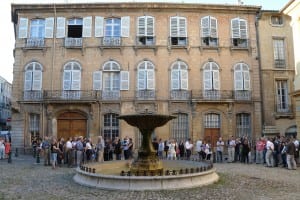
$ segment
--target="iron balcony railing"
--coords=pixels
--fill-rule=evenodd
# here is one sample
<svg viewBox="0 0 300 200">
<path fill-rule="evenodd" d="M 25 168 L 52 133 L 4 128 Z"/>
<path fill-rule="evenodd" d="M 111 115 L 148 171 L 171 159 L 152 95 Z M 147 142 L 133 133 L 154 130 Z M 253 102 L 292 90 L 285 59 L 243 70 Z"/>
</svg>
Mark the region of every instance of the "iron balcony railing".
<svg viewBox="0 0 300 200">
<path fill-rule="evenodd" d="M 291 113 L 293 112 L 292 107 L 292 105 L 290 104 L 277 104 L 276 107 L 276 112 L 279 113 L 283 113 L 281 114 L 286 113 Z"/>
<path fill-rule="evenodd" d="M 64 40 L 65 44 L 64 42 L 65 47 L 70 48 L 77 48 L 82 47 L 82 38 L 65 38 L 65 42 Z"/>
<path fill-rule="evenodd" d="M 154 46 L 156 43 L 156 37 L 152 36 L 137 36 L 136 39 L 136 45 L 139 46 Z"/>
<path fill-rule="evenodd" d="M 248 39 L 238 38 L 231 38 L 231 48 L 246 49 L 250 48 L 249 47 L 249 41 Z"/>
<path fill-rule="evenodd" d="M 23 100 L 28 101 L 39 101 L 43 100 L 43 91 L 24 91 L 23 94 Z"/>
<path fill-rule="evenodd" d="M 110 91 L 102 91 L 102 100 L 119 100 L 120 98 L 120 91 L 118 90 L 112 90 Z"/>
<path fill-rule="evenodd" d="M 219 46 L 219 42 L 218 38 L 206 37 L 202 37 L 201 39 L 201 43 L 202 47 L 217 47 Z"/>
<path fill-rule="evenodd" d="M 189 100 L 191 96 L 191 91 L 185 90 L 171 90 L 170 93 L 170 99 L 175 100 Z"/>
<path fill-rule="evenodd" d="M 97 91 L 89 90 L 88 91 L 82 90 L 54 90 L 52 91 L 44 91 L 44 95 L 43 95 L 45 100 L 95 100 L 97 99 L 99 94 L 98 93 Z"/>
<path fill-rule="evenodd" d="M 284 59 L 275 59 L 274 62 L 276 68 L 285 68 L 286 67 L 286 63 Z"/>
<path fill-rule="evenodd" d="M 115 46 L 121 46 L 122 44 L 122 42 L 121 37 L 104 37 L 103 36 L 101 45 L 104 46 L 114 47 Z"/>
<path fill-rule="evenodd" d="M 235 90 L 234 93 L 235 100 L 239 100 L 244 101 L 251 100 L 252 92 L 248 90 Z"/>
<path fill-rule="evenodd" d="M 136 93 L 136 99 L 141 100 L 154 100 L 156 95 L 156 94 L 155 90 L 137 90 Z"/>
<path fill-rule="evenodd" d="M 41 48 L 45 46 L 45 42 L 44 38 L 27 38 L 26 40 L 26 44 L 25 47 L 28 48 Z"/>
<path fill-rule="evenodd" d="M 218 90 L 203 90 L 197 91 L 193 90 L 192 93 L 192 99 L 198 100 L 211 101 L 228 100 L 233 100 L 233 93 L 230 89 L 230 91 Z"/>
<path fill-rule="evenodd" d="M 188 46 L 188 37 L 169 37 L 169 45 L 173 47 L 184 47 Z"/>
</svg>

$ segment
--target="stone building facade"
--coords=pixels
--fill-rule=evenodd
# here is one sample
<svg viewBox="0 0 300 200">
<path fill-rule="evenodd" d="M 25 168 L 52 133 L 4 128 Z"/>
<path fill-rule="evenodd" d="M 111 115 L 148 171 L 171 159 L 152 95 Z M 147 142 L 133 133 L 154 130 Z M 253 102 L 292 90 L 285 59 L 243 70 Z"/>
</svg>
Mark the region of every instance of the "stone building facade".
<svg viewBox="0 0 300 200">
<path fill-rule="evenodd" d="M 295 74 L 293 43 L 293 36 L 292 29 L 290 25 L 292 19 L 287 15 L 283 14 L 278 11 L 261 11 L 260 19 L 258 23 L 260 63 L 261 69 L 262 89 L 263 109 L 262 117 L 263 115 L 263 134 L 268 136 L 283 135 L 297 135 L 295 117 L 295 99 L 292 94 L 294 90 L 294 86 L 293 82 Z"/>
<path fill-rule="evenodd" d="M 10 130 L 11 110 L 11 100 L 12 84 L 7 81 L 7 80 L 0 76 L 0 130 Z"/>
<path fill-rule="evenodd" d="M 214 145 L 217 138 L 221 136 L 226 140 L 231 136 L 247 136 L 254 140 L 262 134 L 262 105 L 256 22 L 260 7 L 254 6 L 162 3 L 91 3 L 89 4 L 40 4 L 32 5 L 12 4 L 12 20 L 15 26 L 16 37 L 14 54 L 15 58 L 13 83 L 14 111 L 12 116 L 13 138 L 15 147 L 30 147 L 32 137 L 54 136 L 59 137 L 83 136 L 94 138 L 102 134 L 107 140 L 118 136 L 122 138 L 126 136 L 133 137 L 137 148 L 140 141 L 138 130 L 117 119 L 118 115 L 148 112 L 178 116 L 166 125 L 155 130 L 153 137 L 165 139 L 174 138 L 179 141 L 189 138 L 195 141 L 199 138 L 210 142 Z"/>
</svg>

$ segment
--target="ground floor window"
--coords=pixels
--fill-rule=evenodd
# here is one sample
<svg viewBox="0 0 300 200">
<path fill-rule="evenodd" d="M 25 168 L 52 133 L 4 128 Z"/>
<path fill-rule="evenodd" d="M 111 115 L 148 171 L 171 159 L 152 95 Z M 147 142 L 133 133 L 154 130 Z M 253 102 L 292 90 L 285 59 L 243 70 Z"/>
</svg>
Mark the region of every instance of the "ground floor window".
<svg viewBox="0 0 300 200">
<path fill-rule="evenodd" d="M 180 141 L 184 141 L 184 142 L 190 137 L 189 133 L 188 116 L 187 114 L 182 113 L 178 113 L 173 115 L 177 117 L 176 118 L 172 120 L 172 139 L 174 139 L 179 143 Z"/>
<path fill-rule="evenodd" d="M 251 125 L 250 114 L 242 113 L 241 114 L 237 114 L 236 119 L 236 136 L 239 137 L 243 137 L 247 136 L 249 140 L 252 138 L 251 129 Z"/>
<path fill-rule="evenodd" d="M 31 135 L 30 134 L 31 139 L 31 143 L 33 143 L 33 141 L 38 141 L 36 140 L 41 139 L 40 136 L 40 115 L 38 114 L 30 114 L 29 119 L 29 131 Z"/>
<path fill-rule="evenodd" d="M 104 139 L 106 140 L 110 140 L 112 141 L 115 137 L 119 137 L 119 119 L 117 118 L 119 115 L 111 113 L 107 114 L 105 114 L 104 117 L 103 134 Z"/>
</svg>

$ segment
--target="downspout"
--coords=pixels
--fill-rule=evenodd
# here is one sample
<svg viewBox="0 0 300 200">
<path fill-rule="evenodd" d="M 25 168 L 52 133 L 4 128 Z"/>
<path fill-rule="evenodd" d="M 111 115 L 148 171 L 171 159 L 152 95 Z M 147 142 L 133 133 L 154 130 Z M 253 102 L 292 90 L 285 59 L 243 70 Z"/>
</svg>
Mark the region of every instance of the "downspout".
<svg viewBox="0 0 300 200">
<path fill-rule="evenodd" d="M 262 80 L 262 74 L 261 59 L 260 48 L 259 31 L 258 27 L 259 25 L 259 20 L 261 17 L 261 9 L 257 14 L 255 23 L 257 44 L 257 53 L 259 68 L 259 81 L 260 87 L 261 105 L 261 115 L 262 113 L 261 119 L 262 131 L 263 133 L 263 129 L 265 121 L 265 116 L 264 103 L 264 99 L 262 85 L 263 81 Z M 262 136 L 262 133 L 261 134 Z"/>
</svg>

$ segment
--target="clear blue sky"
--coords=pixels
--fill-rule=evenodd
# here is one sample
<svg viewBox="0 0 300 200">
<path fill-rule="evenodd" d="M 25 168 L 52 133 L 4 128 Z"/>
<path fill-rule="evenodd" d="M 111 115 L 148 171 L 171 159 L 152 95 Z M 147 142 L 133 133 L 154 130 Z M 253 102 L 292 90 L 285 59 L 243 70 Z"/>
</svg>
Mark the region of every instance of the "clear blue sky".
<svg viewBox="0 0 300 200">
<path fill-rule="evenodd" d="M 13 61 L 14 35 L 13 24 L 11 23 L 10 8 L 10 3 L 28 3 L 32 2 L 39 3 L 45 3 L 49 2 L 51 3 L 55 2 L 62 3 L 67 2 L 71 3 L 80 2 L 101 2 L 101 0 L 0 0 L 0 23 L 3 30 L 0 39 L 0 53 L 1 51 L 0 58 L 1 62 L 0 71 L 0 76 L 1 76 L 11 83 L 12 83 L 13 75 L 12 73 L 13 69 Z M 241 0 L 246 5 L 255 5 L 262 6 L 262 9 L 267 10 L 279 10 L 285 6 L 290 0 Z M 216 0 L 212 1 L 204 0 L 166 0 L 169 2 L 174 1 L 172 2 L 203 3 L 226 4 L 237 4 L 238 0 Z M 126 1 L 126 0 L 102 0 L 102 2 L 111 2 Z M 146 2 L 148 0 L 127 0 L 132 2 L 136 2 L 141 1 Z M 148 2 L 152 1 L 161 2 L 165 0 L 150 0 Z"/>
</svg>

